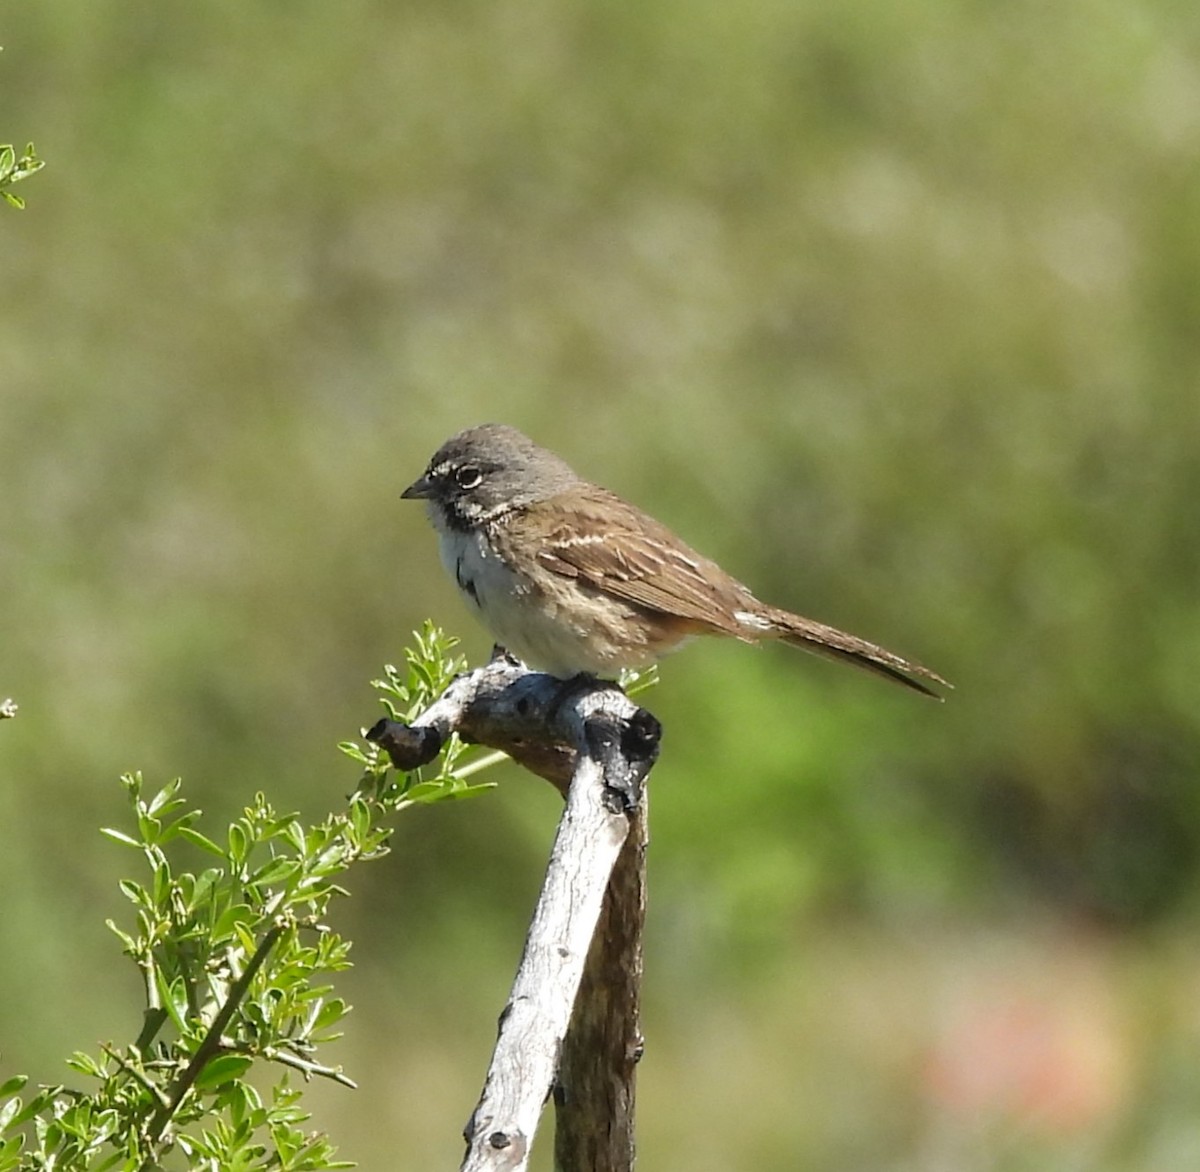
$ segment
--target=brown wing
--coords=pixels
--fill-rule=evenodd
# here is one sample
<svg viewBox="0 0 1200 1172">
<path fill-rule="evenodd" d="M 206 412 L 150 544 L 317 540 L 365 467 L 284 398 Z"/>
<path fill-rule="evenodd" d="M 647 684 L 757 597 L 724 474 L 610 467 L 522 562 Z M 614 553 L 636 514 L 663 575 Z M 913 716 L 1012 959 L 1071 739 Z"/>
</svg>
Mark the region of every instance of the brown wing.
<svg viewBox="0 0 1200 1172">
<path fill-rule="evenodd" d="M 542 548 L 537 558 L 546 569 L 563 576 L 575 578 L 606 594 L 651 610 L 681 618 L 697 625 L 745 638 L 745 632 L 732 613 L 740 607 L 757 605 L 747 589 L 710 560 L 692 550 L 662 524 L 606 490 L 590 485 L 573 489 L 568 497 L 555 501 L 565 512 L 562 523 L 536 536 Z M 514 518 L 509 525 L 520 526 L 524 518 Z"/>
<path fill-rule="evenodd" d="M 746 587 L 712 562 L 687 546 L 665 526 L 608 491 L 592 485 L 578 485 L 553 501 L 563 521 L 547 529 L 545 512 L 512 515 L 506 522 L 512 540 L 539 547 L 538 560 L 550 572 L 577 580 L 606 595 L 693 625 L 695 630 L 724 633 L 748 641 L 770 636 L 830 658 L 845 660 L 937 699 L 938 695 L 913 675 L 946 684 L 936 672 L 843 631 L 761 603 Z M 749 623 L 738 622 L 738 611 L 754 617 Z"/>
</svg>

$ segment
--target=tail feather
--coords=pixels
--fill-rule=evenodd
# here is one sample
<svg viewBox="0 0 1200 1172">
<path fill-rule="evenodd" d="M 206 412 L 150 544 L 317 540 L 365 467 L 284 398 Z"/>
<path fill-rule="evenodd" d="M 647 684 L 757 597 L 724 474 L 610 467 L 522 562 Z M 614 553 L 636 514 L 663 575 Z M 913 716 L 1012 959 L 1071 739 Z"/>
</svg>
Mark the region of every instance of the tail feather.
<svg viewBox="0 0 1200 1172">
<path fill-rule="evenodd" d="M 768 621 L 763 627 L 764 634 L 775 637 L 788 644 L 829 659 L 847 662 L 903 685 L 922 694 L 941 701 L 945 698 L 923 681 L 928 680 L 947 688 L 953 687 L 936 672 L 916 662 L 905 659 L 879 646 L 830 626 L 773 608 L 764 616 Z"/>
</svg>

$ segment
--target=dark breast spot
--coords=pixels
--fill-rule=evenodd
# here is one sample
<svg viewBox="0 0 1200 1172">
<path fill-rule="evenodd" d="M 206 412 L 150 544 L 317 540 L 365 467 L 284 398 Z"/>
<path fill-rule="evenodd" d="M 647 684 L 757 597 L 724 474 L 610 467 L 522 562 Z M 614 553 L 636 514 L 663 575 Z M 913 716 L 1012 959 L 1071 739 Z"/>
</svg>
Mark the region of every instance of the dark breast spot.
<svg viewBox="0 0 1200 1172">
<path fill-rule="evenodd" d="M 456 563 L 455 574 L 456 580 L 460 588 L 477 604 L 479 602 L 477 590 L 474 581 L 464 575 L 463 568 L 463 559 L 459 558 Z"/>
</svg>

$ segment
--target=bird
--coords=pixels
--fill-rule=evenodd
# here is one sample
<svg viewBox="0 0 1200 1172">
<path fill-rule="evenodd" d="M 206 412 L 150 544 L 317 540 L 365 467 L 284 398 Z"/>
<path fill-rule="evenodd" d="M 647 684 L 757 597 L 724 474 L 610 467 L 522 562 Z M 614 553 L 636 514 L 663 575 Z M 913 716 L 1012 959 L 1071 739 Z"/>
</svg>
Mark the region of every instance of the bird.
<svg viewBox="0 0 1200 1172">
<path fill-rule="evenodd" d="M 435 452 L 422 475 L 400 495 L 425 502 L 444 567 L 498 644 L 530 667 L 562 679 L 584 676 L 613 679 L 624 669 L 646 667 L 697 635 L 725 636 L 751 643 L 774 639 L 830 659 L 847 662 L 927 696 L 943 699 L 932 685 L 951 686 L 935 671 L 864 639 L 759 600 L 746 585 L 688 545 L 668 527 L 614 493 L 580 477 L 564 460 L 511 426 L 489 422 L 454 434 Z"/>
</svg>

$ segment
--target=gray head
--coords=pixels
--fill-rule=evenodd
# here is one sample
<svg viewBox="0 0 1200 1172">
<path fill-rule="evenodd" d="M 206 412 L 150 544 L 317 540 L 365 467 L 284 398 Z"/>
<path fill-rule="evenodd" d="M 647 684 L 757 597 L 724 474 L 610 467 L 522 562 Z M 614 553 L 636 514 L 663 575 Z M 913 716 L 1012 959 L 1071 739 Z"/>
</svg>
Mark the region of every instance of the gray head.
<svg viewBox="0 0 1200 1172">
<path fill-rule="evenodd" d="M 424 499 L 441 508 L 443 519 L 452 527 L 461 528 L 489 520 L 511 509 L 520 508 L 552 496 L 579 482 L 579 477 L 556 455 L 537 445 L 517 429 L 501 424 L 484 424 L 461 432 L 446 441 L 432 457 L 424 474 L 401 494 L 406 499 Z"/>
</svg>

